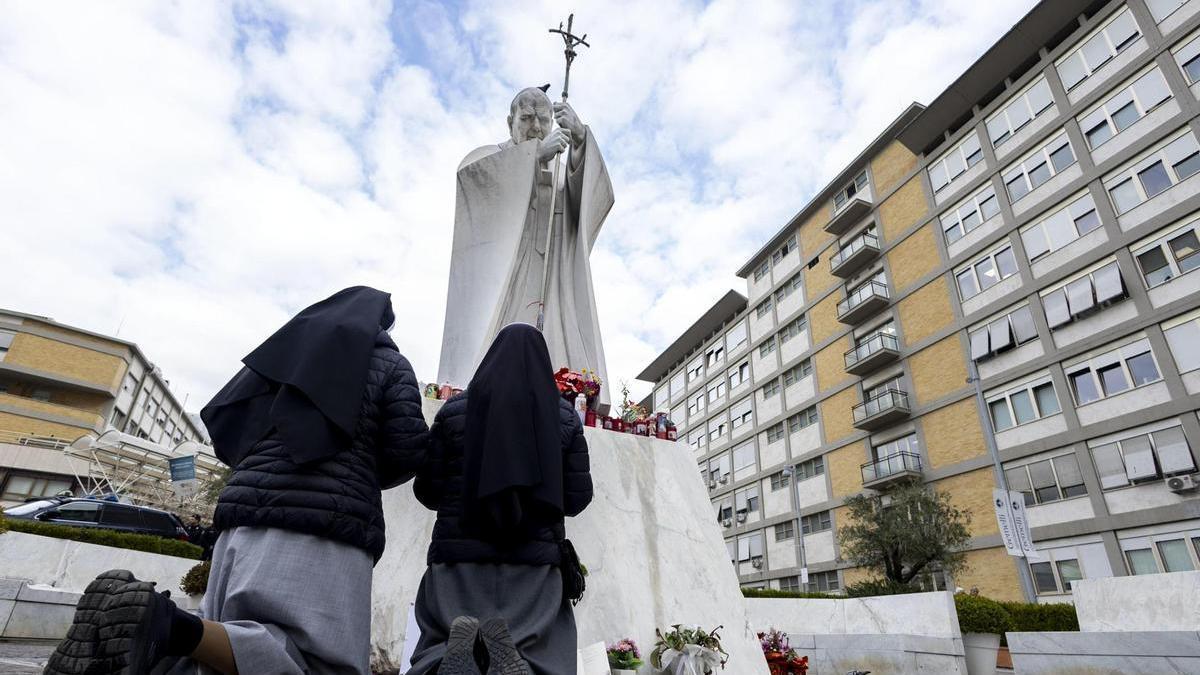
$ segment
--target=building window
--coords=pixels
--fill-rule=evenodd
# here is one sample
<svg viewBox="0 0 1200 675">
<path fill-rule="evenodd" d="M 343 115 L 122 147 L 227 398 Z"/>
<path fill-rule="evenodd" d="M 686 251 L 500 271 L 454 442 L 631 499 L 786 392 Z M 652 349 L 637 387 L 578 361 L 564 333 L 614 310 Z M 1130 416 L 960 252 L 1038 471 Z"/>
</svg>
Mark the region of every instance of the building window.
<svg viewBox="0 0 1200 675">
<path fill-rule="evenodd" d="M 969 338 L 971 349 L 971 358 L 977 361 L 981 361 L 1007 350 L 1038 338 L 1037 331 L 1033 321 L 1031 308 L 1026 305 L 969 331 Z"/>
<path fill-rule="evenodd" d="M 1200 34 L 1173 51 L 1174 58 L 1189 84 L 1194 84 L 1200 80 Z"/>
<path fill-rule="evenodd" d="M 754 281 L 757 283 L 770 272 L 770 260 L 764 260 L 753 272 Z"/>
<path fill-rule="evenodd" d="M 796 469 L 797 480 L 800 481 L 815 477 L 825 473 L 825 467 L 822 455 L 797 464 Z"/>
<path fill-rule="evenodd" d="M 685 383 L 686 372 L 681 370 L 671 377 L 670 382 L 671 401 L 677 401 L 680 396 L 685 393 L 686 389 L 686 381 Z"/>
<path fill-rule="evenodd" d="M 765 358 L 770 354 L 775 351 L 776 345 L 776 341 L 775 336 L 771 336 L 759 346 L 759 354 L 760 358 Z"/>
<path fill-rule="evenodd" d="M 723 484 L 728 482 L 728 477 L 731 471 L 731 463 L 730 454 L 726 453 L 718 457 L 710 459 L 708 469 L 710 480 L 714 480 Z"/>
<path fill-rule="evenodd" d="M 709 367 L 720 364 L 724 358 L 724 347 L 719 345 L 711 348 L 706 352 L 706 362 Z"/>
<path fill-rule="evenodd" d="M 1005 475 L 1009 489 L 1023 493 L 1027 507 L 1085 495 L 1087 491 L 1074 452 L 1050 458 L 1005 468 Z"/>
<path fill-rule="evenodd" d="M 1151 244 L 1138 248 L 1134 254 L 1147 288 L 1152 288 L 1193 270 L 1200 266 L 1200 220 L 1195 220 L 1160 237 Z"/>
<path fill-rule="evenodd" d="M 755 309 L 756 318 L 761 319 L 770 313 L 773 307 L 773 296 L 768 295 Z"/>
<path fill-rule="evenodd" d="M 0 361 L 3 361 L 7 353 L 11 347 L 11 345 L 15 336 L 15 332 L 0 330 Z"/>
<path fill-rule="evenodd" d="M 695 416 L 701 413 L 704 408 L 704 404 L 705 392 L 700 392 L 689 399 L 688 408 L 689 417 Z"/>
<path fill-rule="evenodd" d="M 730 388 L 733 389 L 749 381 L 749 372 L 750 366 L 748 361 L 742 363 L 735 367 L 729 370 Z"/>
<path fill-rule="evenodd" d="M 753 420 L 752 397 L 746 397 L 746 398 L 733 405 L 730 410 L 731 418 L 731 428 L 736 429 L 748 424 L 752 424 Z"/>
<path fill-rule="evenodd" d="M 1127 291 L 1122 279 L 1118 263 L 1114 261 L 1105 264 L 1053 290 L 1043 293 L 1041 297 L 1049 327 L 1053 329 L 1092 314 L 1126 298 Z"/>
<path fill-rule="evenodd" d="M 1188 2 L 1188 0 L 1146 0 L 1146 4 L 1152 15 L 1156 23 L 1160 23 L 1166 18 Z"/>
<path fill-rule="evenodd" d="M 1061 560 L 1038 562 L 1031 562 L 1030 567 L 1037 594 L 1063 594 L 1072 592 L 1071 582 L 1083 579 L 1078 559 L 1065 559 Z"/>
<path fill-rule="evenodd" d="M 1090 148 L 1094 149 L 1102 145 L 1117 134 L 1131 126 L 1158 106 L 1173 96 L 1160 70 L 1155 66 L 1138 76 L 1131 82 L 1119 87 L 1103 102 L 1077 119 Z"/>
<path fill-rule="evenodd" d="M 809 580 L 805 587 L 807 592 L 831 592 L 840 590 L 840 585 L 837 570 L 818 572 L 809 574 Z"/>
<path fill-rule="evenodd" d="M 746 321 L 744 319 L 735 324 L 726 335 L 726 344 L 729 351 L 731 352 L 735 351 L 745 343 L 748 337 Z"/>
<path fill-rule="evenodd" d="M 1000 213 L 1000 209 L 994 188 L 989 186 L 981 190 L 943 214 L 940 219 L 941 224 L 947 244 L 951 244 L 960 239 L 983 223 Z"/>
<path fill-rule="evenodd" d="M 710 383 L 707 388 L 707 399 L 710 404 L 724 397 L 727 387 L 725 379 L 721 378 Z"/>
<path fill-rule="evenodd" d="M 1069 91 L 1078 86 L 1119 53 L 1134 43 L 1141 34 L 1131 11 L 1126 7 L 1088 35 L 1080 45 L 1057 62 L 1056 66 L 1065 88 Z"/>
<path fill-rule="evenodd" d="M 1010 245 L 1004 245 L 1002 248 L 995 250 L 956 273 L 956 278 L 961 298 L 966 300 L 993 286 L 1003 279 L 1017 274 L 1017 265 Z"/>
<path fill-rule="evenodd" d="M 778 394 L 780 390 L 780 383 L 777 377 L 764 385 L 761 389 L 761 395 L 764 400 L 770 399 Z"/>
<path fill-rule="evenodd" d="M 988 119 L 986 124 L 993 146 L 998 147 L 1053 104 L 1052 94 L 1045 76 L 1041 76 L 994 115 Z"/>
<path fill-rule="evenodd" d="M 1200 171 L 1200 146 L 1193 135 L 1185 128 L 1181 133 L 1138 157 L 1134 161 L 1112 173 L 1102 181 L 1118 215 L 1126 213 Z"/>
<path fill-rule="evenodd" d="M 1044 145 L 1004 171 L 1003 179 L 1007 189 L 1010 202 L 1017 201 L 1067 168 L 1076 163 L 1076 158 L 1066 133 L 1061 132 Z"/>
<path fill-rule="evenodd" d="M 877 461 L 896 456 L 901 453 L 908 453 L 918 456 L 920 455 L 919 442 L 917 435 L 914 433 L 899 438 L 873 447 L 873 457 Z"/>
<path fill-rule="evenodd" d="M 838 211 L 857 195 L 867 187 L 868 181 L 865 169 L 855 177 L 855 179 L 837 193 L 834 198 L 834 212 Z"/>
<path fill-rule="evenodd" d="M 696 380 L 702 378 L 704 373 L 704 364 L 703 359 L 698 358 L 687 368 L 687 381 L 690 384 Z"/>
<path fill-rule="evenodd" d="M 8 502 L 23 502 L 33 498 L 53 496 L 63 491 L 70 490 L 73 486 L 73 481 L 68 479 L 14 473 L 10 473 L 3 485 L 3 491 L 0 495 L 0 500 Z"/>
<path fill-rule="evenodd" d="M 737 513 L 740 514 L 755 512 L 759 510 L 760 500 L 759 488 L 755 486 L 735 493 L 735 508 Z"/>
<path fill-rule="evenodd" d="M 1162 380 L 1147 339 L 1143 339 L 1099 355 L 1084 362 L 1064 368 L 1073 391 L 1077 405 L 1080 406 Z"/>
<path fill-rule="evenodd" d="M 780 441 L 784 438 L 784 431 L 785 427 L 783 422 L 778 422 L 766 430 L 766 437 L 768 444 L 771 444 Z"/>
<path fill-rule="evenodd" d="M 1027 257 L 1031 262 L 1045 255 L 1060 249 L 1086 234 L 1099 228 L 1102 224 L 1095 207 L 1094 200 L 1090 193 L 1085 192 L 1061 208 L 1021 231 L 1021 238 L 1024 243 Z"/>
<path fill-rule="evenodd" d="M 1179 373 L 1185 373 L 1200 369 L 1200 313 L 1193 313 L 1163 324 L 1164 333 L 1173 356 Z"/>
<path fill-rule="evenodd" d="M 784 489 L 790 485 L 790 475 L 781 471 L 770 476 L 770 485 L 772 492 L 776 492 L 780 490 Z"/>
<path fill-rule="evenodd" d="M 828 530 L 832 528 L 831 517 L 830 511 L 826 510 L 801 517 L 802 532 L 806 535 Z"/>
<path fill-rule="evenodd" d="M 30 396 L 34 400 L 42 402 L 50 402 L 51 398 L 51 394 L 50 390 L 37 388 L 33 390 Z"/>
<path fill-rule="evenodd" d="M 737 538 L 738 552 L 738 562 L 747 562 L 755 558 L 762 558 L 763 554 L 763 535 L 761 531 Z"/>
<path fill-rule="evenodd" d="M 775 535 L 775 539 L 777 542 L 789 540 L 793 539 L 795 536 L 795 522 L 790 520 L 774 525 Z"/>
<path fill-rule="evenodd" d="M 787 421 L 789 433 L 795 433 L 818 422 L 818 417 L 817 410 L 815 405 L 807 408 L 798 413 L 790 416 Z"/>
<path fill-rule="evenodd" d="M 787 592 L 800 592 L 801 586 L 799 576 L 792 575 L 794 576 L 783 577 L 779 579 L 779 590 Z"/>
<path fill-rule="evenodd" d="M 783 373 L 784 385 L 790 386 L 809 376 L 813 370 L 810 359 L 805 359 Z"/>
<path fill-rule="evenodd" d="M 776 300 L 781 301 L 802 288 L 802 275 L 797 273 L 781 286 L 776 293 Z"/>
<path fill-rule="evenodd" d="M 996 395 L 987 396 L 987 401 L 993 427 L 998 432 L 1060 413 L 1061 409 L 1054 388 L 1049 376 L 1045 376 Z"/>
<path fill-rule="evenodd" d="M 1195 463 L 1181 426 L 1172 425 L 1177 420 L 1171 420 L 1166 423 L 1122 432 L 1121 436 L 1103 438 L 1089 442 L 1094 463 L 1096 467 L 1102 489 L 1115 489 L 1176 474 L 1194 472 Z"/>
<path fill-rule="evenodd" d="M 747 468 L 753 467 L 757 463 L 755 448 L 753 442 L 747 442 L 733 449 L 732 453 L 733 461 L 733 468 L 735 472 L 739 472 Z"/>
<path fill-rule="evenodd" d="M 796 250 L 797 246 L 797 242 L 796 235 L 792 235 L 772 254 L 772 263 L 777 264 L 783 259 Z"/>
<path fill-rule="evenodd" d="M 983 160 L 983 155 L 978 135 L 971 131 L 960 143 L 931 164 L 928 170 L 929 177 L 935 194 L 940 192 L 962 175 L 971 167 Z"/>
<path fill-rule="evenodd" d="M 727 429 L 727 423 L 722 420 L 711 420 L 708 424 L 708 438 L 710 444 L 721 438 L 725 433 Z"/>
<path fill-rule="evenodd" d="M 1200 564 L 1200 538 L 1193 531 L 1190 535 L 1191 545 L 1188 544 L 1189 536 L 1167 538 L 1161 535 L 1153 539 L 1143 538 L 1136 544 L 1124 543 L 1131 548 L 1124 550 L 1131 574 L 1153 574 L 1163 572 L 1195 571 Z"/>
<path fill-rule="evenodd" d="M 786 325 L 781 331 L 779 336 L 779 340 L 785 343 L 794 337 L 801 335 L 807 329 L 808 323 L 805 315 L 801 315 Z"/>
</svg>

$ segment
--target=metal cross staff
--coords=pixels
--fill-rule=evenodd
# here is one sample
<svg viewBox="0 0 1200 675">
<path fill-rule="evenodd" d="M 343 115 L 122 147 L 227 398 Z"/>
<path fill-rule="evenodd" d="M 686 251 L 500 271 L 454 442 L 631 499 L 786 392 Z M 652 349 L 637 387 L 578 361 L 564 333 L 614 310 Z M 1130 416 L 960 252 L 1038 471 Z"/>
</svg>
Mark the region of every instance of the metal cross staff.
<svg viewBox="0 0 1200 675">
<path fill-rule="evenodd" d="M 536 326 L 539 330 L 543 330 L 545 317 L 545 302 L 548 292 L 549 273 L 552 239 L 561 163 L 557 154 L 554 159 L 554 169 L 547 232 L 546 256 L 543 262 L 542 294 L 539 303 L 539 310 Z M 575 48 L 580 45 L 590 48 L 590 44 L 586 41 L 587 35 L 577 36 L 572 33 L 573 13 L 568 16 L 566 31 L 564 31 L 561 21 L 557 29 L 550 28 L 548 32 L 560 34 L 564 42 L 565 72 L 562 93 L 562 102 L 567 102 L 571 66 L 577 54 Z"/>
</svg>

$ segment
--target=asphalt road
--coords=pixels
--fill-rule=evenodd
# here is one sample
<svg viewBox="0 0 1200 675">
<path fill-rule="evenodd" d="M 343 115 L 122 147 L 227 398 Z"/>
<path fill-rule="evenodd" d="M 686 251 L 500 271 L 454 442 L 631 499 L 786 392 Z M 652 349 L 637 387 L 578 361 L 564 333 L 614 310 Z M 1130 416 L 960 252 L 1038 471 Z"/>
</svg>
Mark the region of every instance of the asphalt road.
<svg viewBox="0 0 1200 675">
<path fill-rule="evenodd" d="M 31 643 L 23 642 L 0 641 L 0 675 L 23 675 L 41 673 L 49 656 L 55 647 L 52 643 L 44 642 Z"/>
</svg>

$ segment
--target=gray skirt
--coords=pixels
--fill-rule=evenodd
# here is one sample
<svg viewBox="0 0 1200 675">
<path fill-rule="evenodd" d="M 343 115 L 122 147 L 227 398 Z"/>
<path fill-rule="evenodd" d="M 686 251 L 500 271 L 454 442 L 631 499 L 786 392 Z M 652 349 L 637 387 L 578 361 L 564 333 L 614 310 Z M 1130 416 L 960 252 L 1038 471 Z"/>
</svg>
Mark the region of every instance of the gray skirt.
<svg viewBox="0 0 1200 675">
<path fill-rule="evenodd" d="M 415 617 L 421 632 L 408 675 L 429 675 L 436 673 L 444 654 L 450 624 L 459 616 L 471 616 L 483 620 L 495 617 L 506 619 L 515 644 L 536 675 L 575 675 L 577 663 L 577 638 L 575 621 L 570 603 L 563 598 L 561 573 L 557 567 L 501 564 L 458 563 L 430 565 L 422 579 L 415 604 Z"/>
<path fill-rule="evenodd" d="M 345 673 L 359 675 L 369 673 L 371 592 L 373 561 L 368 552 L 339 542 L 280 529 L 239 527 L 222 533 L 214 550 L 210 576 L 200 613 L 203 618 L 224 624 L 240 674 Z M 189 674 L 214 672 L 187 658 L 156 667 L 155 673 Z"/>
</svg>

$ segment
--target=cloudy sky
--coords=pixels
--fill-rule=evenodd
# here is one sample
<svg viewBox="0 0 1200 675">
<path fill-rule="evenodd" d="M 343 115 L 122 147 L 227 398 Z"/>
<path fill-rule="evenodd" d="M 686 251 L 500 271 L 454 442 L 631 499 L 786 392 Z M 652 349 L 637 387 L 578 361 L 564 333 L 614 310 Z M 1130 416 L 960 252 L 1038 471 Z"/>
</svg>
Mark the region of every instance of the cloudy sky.
<svg viewBox="0 0 1200 675">
<path fill-rule="evenodd" d="M 0 249 L 6 274 L 0 305 L 137 342 L 196 410 L 237 368 L 239 359 L 297 310 L 347 285 L 367 284 L 391 291 L 399 320 L 394 336 L 423 379 L 435 377 L 442 328 L 457 164 L 471 148 L 505 139 L 507 104 L 518 88 L 552 81 L 556 98 L 562 75 L 561 43 L 545 32 L 571 9 L 594 48 L 583 51 L 573 68 L 571 102 L 600 141 L 617 199 L 591 258 L 611 381 L 629 380 L 638 395 L 648 390 L 632 378 L 728 288 L 746 289 L 734 273 L 758 247 L 912 101 L 928 103 L 1033 5 L 1033 0 L 968 3 L 946 0 L 739 1 L 409 2 L 55 2 L 29 0 L 0 6 Z"/>
</svg>

